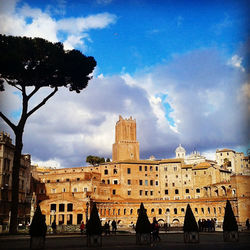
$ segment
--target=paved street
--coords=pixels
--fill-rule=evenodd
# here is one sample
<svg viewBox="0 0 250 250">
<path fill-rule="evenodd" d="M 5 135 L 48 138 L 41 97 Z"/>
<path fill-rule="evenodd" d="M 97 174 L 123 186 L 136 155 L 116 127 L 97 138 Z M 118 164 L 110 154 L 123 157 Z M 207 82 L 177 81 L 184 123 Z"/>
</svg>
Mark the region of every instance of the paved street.
<svg viewBox="0 0 250 250">
<path fill-rule="evenodd" d="M 183 233 L 175 233 L 161 234 L 161 241 L 157 242 L 156 246 L 137 246 L 135 243 L 135 235 L 127 234 L 116 235 L 108 236 L 104 236 L 102 240 L 103 245 L 101 249 L 105 250 L 116 249 L 173 249 L 175 250 L 190 249 L 220 250 L 243 249 L 250 249 L 250 233 L 248 232 L 240 233 L 240 241 L 237 243 L 224 243 L 223 241 L 222 232 L 218 232 L 214 233 L 200 233 L 200 243 L 196 244 L 185 244 L 183 241 Z M 86 247 L 86 236 L 82 236 L 78 234 L 79 235 L 48 235 L 46 239 L 46 244 L 45 249 L 75 249 L 73 250 L 82 249 L 94 249 Z M 19 235 L 15 236 L 0 236 L 0 249 L 6 250 L 9 249 L 29 249 L 29 236 L 25 235 Z"/>
</svg>

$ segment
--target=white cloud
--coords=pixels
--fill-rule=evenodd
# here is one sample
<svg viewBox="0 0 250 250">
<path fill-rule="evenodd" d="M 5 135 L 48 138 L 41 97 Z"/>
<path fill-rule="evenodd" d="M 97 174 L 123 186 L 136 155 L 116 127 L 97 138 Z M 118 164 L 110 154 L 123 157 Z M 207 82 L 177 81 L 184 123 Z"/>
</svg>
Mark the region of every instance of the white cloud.
<svg viewBox="0 0 250 250">
<path fill-rule="evenodd" d="M 17 1 L 4 1 L 4 3 L 0 10 L 0 33 L 8 35 L 35 37 L 40 37 L 48 40 L 52 42 L 59 42 L 57 41 L 65 42 L 66 49 L 71 49 L 77 46 L 86 52 L 87 47 L 85 41 L 91 42 L 91 39 L 87 33 L 90 29 L 102 29 L 116 22 L 116 16 L 109 13 L 101 13 L 84 17 L 72 18 L 54 19 L 49 11 L 45 12 L 37 8 L 33 8 L 26 4 L 21 5 L 21 7 L 17 8 Z M 63 9 L 65 3 L 61 2 L 60 8 Z"/>
<path fill-rule="evenodd" d="M 243 58 L 237 55 L 234 55 L 228 62 L 228 64 L 234 67 L 239 69 L 243 72 L 245 72 L 245 70 L 243 66 L 242 67 L 242 62 Z"/>
</svg>

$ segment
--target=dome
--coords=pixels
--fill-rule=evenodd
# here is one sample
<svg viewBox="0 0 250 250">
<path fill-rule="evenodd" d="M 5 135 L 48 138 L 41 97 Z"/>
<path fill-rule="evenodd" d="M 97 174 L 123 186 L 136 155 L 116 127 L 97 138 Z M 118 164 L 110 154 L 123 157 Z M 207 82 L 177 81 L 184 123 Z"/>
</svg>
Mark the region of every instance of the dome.
<svg viewBox="0 0 250 250">
<path fill-rule="evenodd" d="M 180 143 L 179 145 L 176 149 L 175 152 L 178 153 L 185 153 L 186 151 L 181 145 Z"/>
</svg>

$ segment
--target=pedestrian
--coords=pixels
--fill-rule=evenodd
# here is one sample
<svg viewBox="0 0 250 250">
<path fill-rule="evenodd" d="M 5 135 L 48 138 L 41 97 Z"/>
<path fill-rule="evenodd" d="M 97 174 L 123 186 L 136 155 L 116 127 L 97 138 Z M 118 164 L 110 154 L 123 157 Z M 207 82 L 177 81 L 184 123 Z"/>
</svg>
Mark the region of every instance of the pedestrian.
<svg viewBox="0 0 250 250">
<path fill-rule="evenodd" d="M 105 235 L 110 235 L 110 227 L 108 222 L 105 222 L 104 227 L 105 231 Z"/>
<path fill-rule="evenodd" d="M 54 220 L 51 226 L 53 231 L 53 234 L 56 234 L 56 228 L 57 228 L 55 220 Z"/>
<path fill-rule="evenodd" d="M 111 224 L 112 226 L 112 233 L 115 234 L 116 234 L 117 227 L 116 222 L 114 219 Z"/>
<path fill-rule="evenodd" d="M 248 231 L 250 228 L 249 218 L 246 220 L 246 225 Z"/>
<path fill-rule="evenodd" d="M 85 226 L 83 221 L 82 220 L 80 227 L 81 234 L 83 234 L 83 233 Z"/>
<path fill-rule="evenodd" d="M 158 238 L 159 242 L 161 239 L 159 235 L 159 225 L 156 219 L 156 217 L 154 217 L 153 220 L 152 227 L 152 231 L 153 241 L 156 241 Z"/>
<path fill-rule="evenodd" d="M 202 222 L 200 218 L 198 221 L 198 226 L 200 233 L 202 230 Z"/>
</svg>

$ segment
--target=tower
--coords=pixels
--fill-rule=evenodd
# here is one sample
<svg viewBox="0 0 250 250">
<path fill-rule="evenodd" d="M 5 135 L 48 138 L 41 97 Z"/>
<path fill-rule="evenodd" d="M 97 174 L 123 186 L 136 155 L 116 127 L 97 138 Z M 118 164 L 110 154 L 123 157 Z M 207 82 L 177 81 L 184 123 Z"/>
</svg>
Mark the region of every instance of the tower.
<svg viewBox="0 0 250 250">
<path fill-rule="evenodd" d="M 186 151 L 181 145 L 180 143 L 179 145 L 176 149 L 175 151 L 176 153 L 176 158 L 183 158 L 184 160 Z"/>
<path fill-rule="evenodd" d="M 139 160 L 139 143 L 136 139 L 136 121 L 132 119 L 132 116 L 128 119 L 123 119 L 122 116 L 119 116 L 119 120 L 116 124 L 115 131 L 115 142 L 113 145 L 112 155 L 112 159 L 113 161 L 126 160 Z"/>
</svg>

